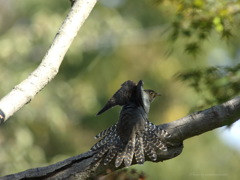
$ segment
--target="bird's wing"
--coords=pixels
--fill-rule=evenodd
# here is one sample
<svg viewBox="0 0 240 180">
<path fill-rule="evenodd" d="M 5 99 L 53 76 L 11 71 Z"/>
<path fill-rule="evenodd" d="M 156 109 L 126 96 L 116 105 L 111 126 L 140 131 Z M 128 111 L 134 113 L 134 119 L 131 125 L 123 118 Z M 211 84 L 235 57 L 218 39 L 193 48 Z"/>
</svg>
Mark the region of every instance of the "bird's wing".
<svg viewBox="0 0 240 180">
<path fill-rule="evenodd" d="M 105 105 L 97 114 L 98 115 L 99 115 L 111 108 L 117 105 L 121 105 L 120 106 L 127 104 L 129 102 L 132 95 L 132 93 L 135 89 L 137 84 L 132 81 L 128 80 L 122 84 L 120 89 L 111 97 Z"/>
</svg>

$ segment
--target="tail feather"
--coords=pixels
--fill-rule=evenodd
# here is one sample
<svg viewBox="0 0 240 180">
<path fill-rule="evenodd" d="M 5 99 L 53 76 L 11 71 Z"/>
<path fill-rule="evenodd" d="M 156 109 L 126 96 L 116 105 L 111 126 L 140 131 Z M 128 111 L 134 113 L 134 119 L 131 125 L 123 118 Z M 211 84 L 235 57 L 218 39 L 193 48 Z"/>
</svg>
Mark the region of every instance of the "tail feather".
<svg viewBox="0 0 240 180">
<path fill-rule="evenodd" d="M 104 159 L 103 163 L 105 164 L 103 165 L 107 165 L 110 161 L 111 162 L 113 158 L 114 158 L 117 153 L 117 148 L 116 147 L 112 147 L 112 149 L 111 147 L 107 154 L 105 158 Z"/>
<path fill-rule="evenodd" d="M 146 152 L 147 155 L 152 161 L 156 161 L 157 159 L 157 155 L 155 150 L 151 149 L 150 150 Z"/>
<path fill-rule="evenodd" d="M 150 147 L 152 147 L 154 149 L 159 149 L 163 151 L 166 151 L 167 149 L 167 148 L 162 142 L 158 136 L 156 135 L 155 131 L 149 131 L 149 133 L 147 135 L 147 142 L 151 144 Z"/>
<path fill-rule="evenodd" d="M 91 149 L 92 150 L 96 150 L 100 148 L 105 145 L 105 144 L 109 142 L 110 143 L 114 141 L 116 141 L 116 124 L 107 129 L 101 132 L 97 135 L 96 134 L 95 139 L 102 138 L 101 140 L 94 145 Z"/>
<path fill-rule="evenodd" d="M 112 137 L 112 138 L 109 143 L 109 147 L 108 148 L 109 150 L 105 158 L 104 159 L 104 165 L 106 165 L 110 162 L 112 161 L 112 160 L 117 154 L 119 150 L 120 144 L 121 144 L 119 136 L 115 136 L 117 135 L 115 133 Z"/>
<path fill-rule="evenodd" d="M 124 159 L 124 163 L 126 167 L 129 167 L 131 165 L 135 149 L 135 133 L 134 136 L 129 141 L 126 148 L 126 151 Z"/>
<path fill-rule="evenodd" d="M 146 121 L 146 128 L 150 131 L 155 131 L 157 128 L 158 127 L 151 122 L 150 121 Z"/>
<path fill-rule="evenodd" d="M 147 120 L 148 124 L 147 128 L 148 130 L 146 131 L 147 135 L 147 142 L 151 142 L 152 146 L 154 146 L 154 147 L 163 151 L 167 151 L 167 147 L 165 146 L 161 140 L 162 136 L 163 137 L 167 138 L 171 136 L 171 135 L 167 133 L 168 132 L 164 130 L 159 128 L 152 123 L 148 121 Z"/>
<path fill-rule="evenodd" d="M 164 130 L 159 128 L 152 123 L 147 121 L 145 125 L 145 130 L 134 130 L 131 137 L 127 140 L 127 144 L 121 140 L 117 130 L 117 124 L 116 124 L 105 130 L 99 133 L 95 138 L 103 138 L 90 149 L 99 153 L 95 156 L 95 160 L 99 160 L 99 159 L 103 158 L 103 162 L 105 165 L 112 161 L 115 157 L 115 166 L 118 167 L 122 164 L 123 160 L 126 167 L 130 166 L 134 155 L 137 163 L 138 164 L 143 164 L 145 161 L 145 154 L 153 161 L 157 160 L 157 150 L 166 151 L 168 147 L 161 141 L 166 138 L 171 136 Z M 123 140 L 126 141 L 126 139 Z"/>
<path fill-rule="evenodd" d="M 144 150 L 146 154 L 152 161 L 156 161 L 157 157 L 157 155 L 155 151 L 151 149 L 153 149 L 153 148 L 150 144 L 149 146 L 149 141 L 147 140 L 147 136 L 144 136 L 144 141 L 143 139 L 145 149 Z"/>
<path fill-rule="evenodd" d="M 156 161 L 157 159 L 157 154 L 154 147 L 153 147 L 152 143 L 147 143 L 147 145 L 145 151 L 147 155 L 152 161 Z"/>
<path fill-rule="evenodd" d="M 107 142 L 108 142 L 109 138 L 104 138 L 102 139 L 91 148 L 92 151 L 98 150 L 99 149 L 105 146 L 106 146 Z"/>
<path fill-rule="evenodd" d="M 119 167 L 121 165 L 125 155 L 125 151 L 121 150 L 120 150 L 117 155 L 115 163 L 115 167 Z"/>
<path fill-rule="evenodd" d="M 144 149 L 143 140 L 142 136 L 138 136 L 137 138 L 136 145 L 135 153 L 135 157 L 137 164 L 143 164 L 145 160 L 144 153 Z"/>
<path fill-rule="evenodd" d="M 170 134 L 166 131 L 158 127 L 157 126 L 157 130 L 155 131 L 157 136 L 159 137 L 163 137 L 167 138 L 171 137 L 171 134 Z"/>
<path fill-rule="evenodd" d="M 101 132 L 95 136 L 95 139 L 103 138 L 104 137 L 108 134 L 115 131 L 117 125 L 116 124 L 112 126 L 105 130 Z"/>
<path fill-rule="evenodd" d="M 146 127 L 148 127 L 149 131 L 151 131 L 155 133 L 158 137 L 163 137 L 168 138 L 172 136 L 165 130 L 160 128 L 149 121 L 146 122 Z"/>
<path fill-rule="evenodd" d="M 110 149 L 107 148 L 109 147 L 105 145 L 105 146 L 102 147 L 102 148 L 95 157 L 94 160 L 97 161 L 102 158 L 105 153 Z"/>
<path fill-rule="evenodd" d="M 154 146 L 158 149 L 162 150 L 163 151 L 167 151 L 167 147 L 161 142 L 162 141 L 156 140 L 154 144 Z"/>
</svg>

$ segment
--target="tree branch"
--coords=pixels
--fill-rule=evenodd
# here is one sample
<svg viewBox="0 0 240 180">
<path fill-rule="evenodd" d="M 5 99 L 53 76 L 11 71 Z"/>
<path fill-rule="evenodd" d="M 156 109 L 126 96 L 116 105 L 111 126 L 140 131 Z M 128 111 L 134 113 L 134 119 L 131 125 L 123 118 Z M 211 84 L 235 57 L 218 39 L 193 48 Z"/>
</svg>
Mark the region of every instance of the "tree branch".
<svg viewBox="0 0 240 180">
<path fill-rule="evenodd" d="M 13 88 L 13 90 L 0 100 L 0 124 L 7 120 L 11 116 L 17 111 L 32 100 L 38 92 L 42 89 L 55 77 L 58 72 L 60 66 L 66 53 L 78 31 L 85 21 L 93 8 L 97 0 L 76 0 L 67 17 L 60 28 L 54 39 L 52 44 L 50 48 L 44 57 L 41 63 L 35 71 L 30 74 L 27 78 L 19 84 Z"/>
<path fill-rule="evenodd" d="M 234 122 L 240 119 L 240 96 L 237 97 L 222 104 L 214 106 L 210 108 L 203 111 L 196 112 L 189 115 L 178 120 L 165 124 L 158 126 L 160 127 L 167 130 L 172 136 L 170 137 L 171 141 L 176 141 L 180 142 L 184 140 L 201 134 L 226 125 L 230 125 Z"/>
<path fill-rule="evenodd" d="M 168 144 L 168 151 L 165 152 L 161 151 L 158 152 L 158 158 L 156 162 L 162 161 L 173 158 L 177 156 L 182 152 L 183 146 L 182 144 L 184 140 L 192 137 L 198 135 L 202 134 L 206 132 L 222 126 L 228 125 L 236 121 L 240 118 L 240 97 L 237 97 L 224 103 L 210 108 L 203 111 L 196 112 L 189 115 L 178 120 L 165 124 L 159 125 L 159 127 L 166 130 L 171 134 L 170 138 L 166 139 L 166 143 Z M 104 165 L 99 162 L 94 162 L 94 156 L 97 152 L 90 151 L 70 158 L 52 165 L 44 167 L 31 169 L 18 173 L 10 175 L 0 178 L 0 180 L 10 180 L 43 179 L 85 179 L 100 175 L 106 174 L 109 170 L 113 171 L 124 167 L 123 165 L 118 168 L 114 168 L 114 162 L 112 162 L 108 165 Z M 151 161 L 147 158 L 146 156 L 146 160 Z M 137 162 L 133 162 L 134 165 Z"/>
</svg>

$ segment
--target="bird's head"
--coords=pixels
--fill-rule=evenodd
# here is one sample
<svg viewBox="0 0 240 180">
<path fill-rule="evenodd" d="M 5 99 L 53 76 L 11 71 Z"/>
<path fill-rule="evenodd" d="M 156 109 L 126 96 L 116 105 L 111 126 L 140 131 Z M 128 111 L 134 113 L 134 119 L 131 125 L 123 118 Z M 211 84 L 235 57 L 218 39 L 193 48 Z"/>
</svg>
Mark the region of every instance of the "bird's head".
<svg viewBox="0 0 240 180">
<path fill-rule="evenodd" d="M 154 101 L 154 100 L 157 96 L 161 96 L 161 94 L 156 92 L 153 90 L 143 90 L 148 94 L 150 103 Z"/>
</svg>

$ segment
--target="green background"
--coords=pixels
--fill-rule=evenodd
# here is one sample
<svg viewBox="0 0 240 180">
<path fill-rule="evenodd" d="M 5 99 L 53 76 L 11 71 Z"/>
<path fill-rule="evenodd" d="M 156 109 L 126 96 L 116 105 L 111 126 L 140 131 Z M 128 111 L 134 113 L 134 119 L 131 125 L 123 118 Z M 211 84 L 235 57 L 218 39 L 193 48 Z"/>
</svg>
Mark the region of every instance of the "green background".
<svg viewBox="0 0 240 180">
<path fill-rule="evenodd" d="M 158 4 L 154 1 L 140 0 L 128 0 L 121 3 L 115 7 L 99 2 L 95 7 L 68 51 L 58 74 L 34 99 L 31 103 L 26 105 L 5 123 L 0 126 L 0 176 L 18 172 L 31 168 L 45 166 L 88 151 L 96 141 L 93 137 L 102 130 L 107 128 L 118 120 L 119 106 L 97 117 L 95 115 L 125 80 L 137 81 L 144 80 L 145 88 L 160 92 L 163 96 L 155 100 L 151 107 L 149 118 L 155 124 L 165 123 L 176 120 L 189 114 L 196 107 L 202 104 L 202 94 L 197 93 L 185 83 L 176 78 L 176 73 L 194 68 L 199 68 L 211 65 L 232 65 L 240 60 L 232 58 L 239 46 L 236 35 L 235 41 L 228 43 L 220 38 L 218 25 L 215 32 L 210 33 L 208 40 L 201 44 L 202 49 L 197 56 L 191 56 L 184 51 L 184 45 L 188 38 L 181 38 L 176 41 L 169 40 L 171 28 L 171 23 L 175 17 L 175 7 L 179 5 L 173 2 Z M 0 97 L 5 96 L 12 88 L 23 80 L 38 66 L 67 14 L 70 8 L 70 3 L 66 0 L 45 1 L 39 0 L 10 0 L 6 1 L 0 0 Z M 204 134 L 185 141 L 182 154 L 176 158 L 160 163 L 147 162 L 143 165 L 133 165 L 139 172 L 143 171 L 147 178 L 151 180 L 165 179 L 239 179 L 240 152 L 225 146 L 214 130 Z M 194 1 L 199 4 L 205 1 Z"/>
</svg>

